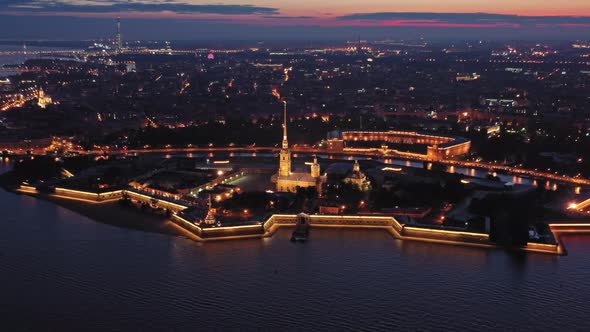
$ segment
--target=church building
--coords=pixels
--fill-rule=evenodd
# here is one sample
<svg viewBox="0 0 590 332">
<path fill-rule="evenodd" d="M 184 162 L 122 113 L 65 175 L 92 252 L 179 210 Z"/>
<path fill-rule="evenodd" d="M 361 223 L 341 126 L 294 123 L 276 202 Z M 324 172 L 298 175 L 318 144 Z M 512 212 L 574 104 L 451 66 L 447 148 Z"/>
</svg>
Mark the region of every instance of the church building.
<svg viewBox="0 0 590 332">
<path fill-rule="evenodd" d="M 370 182 L 366 175 L 360 170 L 360 166 L 358 160 L 355 160 L 354 164 L 353 169 L 344 180 L 345 183 L 349 183 L 356 187 L 359 191 L 366 191 L 370 190 Z"/>
<path fill-rule="evenodd" d="M 291 156 L 288 143 L 287 134 L 287 120 L 286 105 L 285 103 L 284 112 L 283 137 L 282 146 L 279 155 L 279 172 L 272 177 L 272 181 L 276 183 L 276 192 L 296 192 L 298 187 L 304 188 L 311 187 L 316 187 L 319 194 L 321 191 L 321 185 L 325 178 L 320 175 L 320 166 L 315 156 L 309 172 L 297 171 L 292 171 Z"/>
</svg>

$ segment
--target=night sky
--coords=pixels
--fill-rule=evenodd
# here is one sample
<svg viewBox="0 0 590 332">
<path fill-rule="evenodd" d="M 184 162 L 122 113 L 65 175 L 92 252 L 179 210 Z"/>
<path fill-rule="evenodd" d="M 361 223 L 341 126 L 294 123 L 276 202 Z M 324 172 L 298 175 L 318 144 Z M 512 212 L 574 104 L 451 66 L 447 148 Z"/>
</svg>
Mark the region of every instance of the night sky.
<svg viewBox="0 0 590 332">
<path fill-rule="evenodd" d="M 0 0 L 0 39 L 48 39 L 61 40 L 112 37 L 115 17 L 119 16 L 123 19 L 125 39 L 212 40 L 216 39 L 239 40 L 253 40 L 262 39 L 285 40 L 354 39 L 360 35 L 364 38 L 416 38 L 420 37 L 446 39 L 476 38 L 489 39 L 530 39 L 534 38 L 557 39 L 590 38 L 590 0 L 549 1 L 541 0 L 365 0 L 299 0 L 295 1 L 245 0 L 206 1 L 200 0 Z"/>
</svg>

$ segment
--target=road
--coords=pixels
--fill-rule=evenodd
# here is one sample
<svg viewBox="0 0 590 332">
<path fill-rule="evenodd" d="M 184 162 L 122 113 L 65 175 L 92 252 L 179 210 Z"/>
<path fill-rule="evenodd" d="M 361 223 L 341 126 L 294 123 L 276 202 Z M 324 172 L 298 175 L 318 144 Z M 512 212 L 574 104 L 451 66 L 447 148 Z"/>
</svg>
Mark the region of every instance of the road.
<svg viewBox="0 0 590 332">
<path fill-rule="evenodd" d="M 2 104 L 0 104 L 0 112 L 2 112 L 10 110 L 10 109 L 24 106 L 26 103 L 38 97 L 38 91 L 36 90 L 31 90 L 33 91 L 24 92 L 20 94 L 22 98 L 18 97 L 18 98 L 15 96 L 8 100 L 7 100 Z"/>
</svg>

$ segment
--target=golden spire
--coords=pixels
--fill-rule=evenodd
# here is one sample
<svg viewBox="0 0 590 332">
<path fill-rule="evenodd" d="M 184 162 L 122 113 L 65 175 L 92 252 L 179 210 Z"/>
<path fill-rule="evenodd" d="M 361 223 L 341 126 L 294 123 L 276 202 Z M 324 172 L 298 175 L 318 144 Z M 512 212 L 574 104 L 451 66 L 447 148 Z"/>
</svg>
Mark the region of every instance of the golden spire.
<svg viewBox="0 0 590 332">
<path fill-rule="evenodd" d="M 281 96 L 277 89 L 272 89 L 272 95 L 277 98 L 280 102 L 282 102 L 284 106 L 284 110 L 283 119 L 284 120 L 283 125 L 283 135 L 282 148 L 284 149 L 288 149 L 287 130 L 287 103 L 285 99 L 281 98 Z"/>
<path fill-rule="evenodd" d="M 353 172 L 360 172 L 360 166 L 358 160 L 355 160 L 353 168 Z"/>
<path fill-rule="evenodd" d="M 282 147 L 283 149 L 287 149 L 288 148 L 287 129 L 287 102 L 283 100 L 284 108 L 284 114 L 283 133 L 283 138 Z"/>
</svg>

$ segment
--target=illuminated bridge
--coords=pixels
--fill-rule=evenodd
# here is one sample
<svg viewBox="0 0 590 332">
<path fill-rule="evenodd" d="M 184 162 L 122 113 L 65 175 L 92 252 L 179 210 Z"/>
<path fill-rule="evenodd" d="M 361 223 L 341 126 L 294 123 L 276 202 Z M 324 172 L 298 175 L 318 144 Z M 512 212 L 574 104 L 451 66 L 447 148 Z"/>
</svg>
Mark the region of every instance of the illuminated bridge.
<svg viewBox="0 0 590 332">
<path fill-rule="evenodd" d="M 4 67 L 0 67 L 0 73 L 19 73 L 36 72 L 57 73 L 59 73 L 59 71 L 54 69 L 38 68 L 30 68 Z"/>
</svg>

